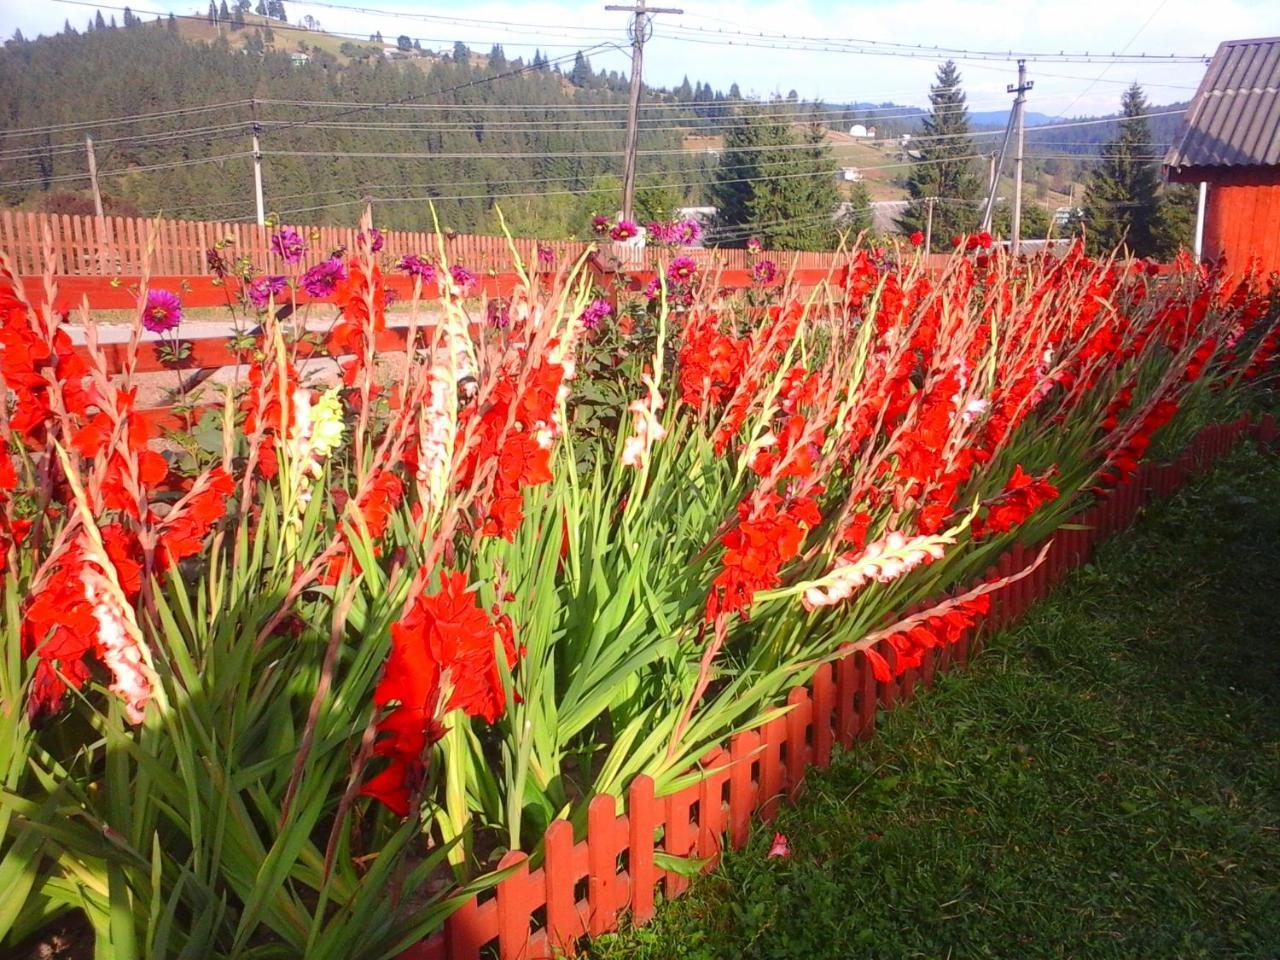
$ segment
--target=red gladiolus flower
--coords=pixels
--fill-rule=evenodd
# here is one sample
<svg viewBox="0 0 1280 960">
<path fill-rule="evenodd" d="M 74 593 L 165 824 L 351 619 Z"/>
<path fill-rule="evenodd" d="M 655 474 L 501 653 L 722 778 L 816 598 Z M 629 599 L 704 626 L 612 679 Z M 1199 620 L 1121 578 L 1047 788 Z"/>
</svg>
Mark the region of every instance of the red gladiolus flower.
<svg viewBox="0 0 1280 960">
<path fill-rule="evenodd" d="M 225 515 L 226 502 L 235 490 L 235 479 L 218 467 L 198 479 L 191 492 L 160 525 L 157 531 L 158 552 L 162 563 L 170 565 L 201 552 L 206 535 L 214 524 Z"/>
<path fill-rule="evenodd" d="M 1039 479 L 1026 474 L 1021 465 L 1017 465 L 1001 494 L 990 504 L 985 519 L 976 517 L 971 527 L 974 538 L 978 539 L 992 534 L 1005 533 L 1020 525 L 1043 505 L 1057 498 L 1059 491 L 1048 479 L 1052 471 Z"/>
<path fill-rule="evenodd" d="M 911 244 L 916 247 L 919 247 L 923 245 L 925 236 L 922 230 L 916 230 L 910 235 L 909 239 Z"/>
<path fill-rule="evenodd" d="M 480 605 L 476 592 L 468 591 L 463 574 L 441 572 L 440 589 L 435 595 L 420 594 L 403 618 L 391 627 L 391 651 L 374 696 L 376 706 L 389 710 L 378 723 L 379 738 L 373 752 L 388 759 L 388 767 L 365 783 L 362 793 L 380 800 L 399 816 L 408 816 L 411 795 L 425 773 L 425 752 L 443 733 L 439 720 L 447 711 L 458 709 L 468 716 L 494 723 L 505 710 L 505 697 L 494 646 L 500 647 L 507 669 L 514 667 L 517 656 L 510 619 L 497 613 L 491 618 Z"/>
<path fill-rule="evenodd" d="M 709 622 L 722 613 L 737 613 L 745 618 L 749 613 L 756 591 L 777 587 L 780 582 L 779 571 L 782 565 L 797 555 L 807 533 L 822 521 L 815 502 L 807 497 L 784 503 L 782 496 L 771 495 L 763 506 L 753 512 L 748 503 L 739 504 L 739 523 L 720 538 L 726 549 L 722 560 L 723 570 L 715 579 L 706 606 L 706 617 Z"/>
</svg>

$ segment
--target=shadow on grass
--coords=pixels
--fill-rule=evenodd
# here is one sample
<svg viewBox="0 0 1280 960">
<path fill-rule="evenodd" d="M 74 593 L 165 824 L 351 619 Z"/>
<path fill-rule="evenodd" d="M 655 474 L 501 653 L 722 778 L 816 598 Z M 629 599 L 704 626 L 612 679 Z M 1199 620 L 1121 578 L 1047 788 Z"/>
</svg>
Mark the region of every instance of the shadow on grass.
<svg viewBox="0 0 1280 960">
<path fill-rule="evenodd" d="M 1244 450 L 1213 475 L 1148 513 L 1017 627 L 993 639 L 968 673 L 943 677 L 934 691 L 884 719 L 874 741 L 838 758 L 829 771 L 812 772 L 799 807 L 783 811 L 775 827 L 790 837 L 792 858 L 766 860 L 772 830 L 762 830 L 681 900 L 664 907 L 654 925 L 601 940 L 592 949 L 596 958 L 1017 958 L 1044 957 L 1258 958 L 1280 956 L 1280 462 Z"/>
</svg>

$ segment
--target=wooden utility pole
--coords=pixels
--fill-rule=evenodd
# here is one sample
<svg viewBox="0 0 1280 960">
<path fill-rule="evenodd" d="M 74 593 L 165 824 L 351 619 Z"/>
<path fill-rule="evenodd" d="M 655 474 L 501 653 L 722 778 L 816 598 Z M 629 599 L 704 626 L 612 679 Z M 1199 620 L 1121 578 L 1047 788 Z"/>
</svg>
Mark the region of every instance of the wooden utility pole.
<svg viewBox="0 0 1280 960">
<path fill-rule="evenodd" d="M 252 154 L 254 165 L 254 176 L 257 225 L 265 227 L 265 216 L 262 171 L 262 157 L 259 139 L 261 127 L 258 121 L 257 100 L 253 99 L 252 104 L 253 121 L 252 126 Z"/>
<path fill-rule="evenodd" d="M 633 49 L 630 82 L 630 101 L 625 146 L 622 217 L 629 220 L 632 216 L 636 167 L 636 157 L 638 137 L 638 111 L 642 90 L 642 72 L 643 48 L 651 29 L 651 16 L 655 14 L 682 14 L 683 10 L 675 8 L 647 8 L 644 0 L 635 0 L 634 6 L 606 5 L 606 11 L 624 11 L 634 14 L 630 29 Z"/>
<path fill-rule="evenodd" d="M 91 136 L 86 136 L 86 146 L 88 171 L 94 203 L 96 217 L 100 220 L 105 216 L 98 182 L 95 150 Z"/>
<path fill-rule="evenodd" d="M 1026 80 L 1026 61 L 1019 59 L 1018 64 L 1018 84 L 1007 86 L 1007 91 L 1016 94 L 1014 102 L 1014 117 L 1016 125 L 1016 142 L 1014 180 L 1014 194 L 1011 220 L 1010 249 L 1011 255 L 1018 256 L 1020 247 L 1024 150 L 1025 108 L 1026 92 L 1034 87 L 1034 83 Z"/>
</svg>

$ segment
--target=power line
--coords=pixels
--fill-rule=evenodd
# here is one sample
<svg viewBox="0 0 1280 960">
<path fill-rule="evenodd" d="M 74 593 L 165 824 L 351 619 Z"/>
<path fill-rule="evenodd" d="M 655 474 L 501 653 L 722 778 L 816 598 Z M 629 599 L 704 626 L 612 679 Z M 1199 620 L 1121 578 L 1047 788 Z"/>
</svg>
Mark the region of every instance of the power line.
<svg viewBox="0 0 1280 960">
<path fill-rule="evenodd" d="M 199 158 L 140 166 L 111 171 L 97 171 L 98 178 L 110 176 L 124 176 L 132 174 L 197 165 L 251 156 L 249 152 L 244 151 L 203 158 Z M 90 179 L 87 174 L 65 175 L 49 177 L 38 177 L 0 183 L 0 187 L 10 187 L 74 181 L 82 181 Z"/>
<path fill-rule="evenodd" d="M 1204 54 L 1126 54 L 1086 52 L 1006 50 L 982 50 L 860 38 L 818 37 L 737 30 L 713 29 L 672 23 L 668 28 L 676 33 L 708 35 L 718 39 L 704 42 L 751 46 L 763 40 L 794 44 L 811 43 L 849 47 L 849 52 L 896 56 L 918 56 L 925 55 L 960 60 L 972 59 L 1013 61 L 1019 59 L 1058 62 L 1086 62 L 1189 63 L 1204 62 L 1209 58 Z M 664 38 L 694 41 L 694 37 L 682 37 L 664 33 Z M 729 40 L 730 37 L 742 37 L 740 41 Z"/>
<path fill-rule="evenodd" d="M 201 106 L 107 118 L 99 120 L 86 120 L 27 128 L 8 128 L 0 131 L 0 135 L 9 136 L 33 136 L 66 130 L 80 131 L 89 128 L 120 124 L 206 112 L 248 104 L 248 98 L 234 101 L 223 102 Z"/>
<path fill-rule="evenodd" d="M 480 200 L 490 200 L 547 196 L 585 195 L 598 192 L 598 188 L 584 189 L 472 194 L 466 195 L 441 195 L 435 194 L 405 197 L 366 197 L 307 207 L 294 208 L 277 211 L 282 215 L 311 212 L 359 204 L 368 201 L 375 203 Z M 652 182 L 640 184 L 642 189 L 683 188 L 694 187 L 713 187 L 719 184 L 769 182 L 801 178 L 830 177 L 840 173 L 839 167 L 812 171 L 751 177 L 677 182 Z M 979 155 L 968 156 L 929 161 L 907 161 L 862 169 L 886 169 L 917 164 L 941 163 L 959 160 L 976 159 Z"/>
</svg>

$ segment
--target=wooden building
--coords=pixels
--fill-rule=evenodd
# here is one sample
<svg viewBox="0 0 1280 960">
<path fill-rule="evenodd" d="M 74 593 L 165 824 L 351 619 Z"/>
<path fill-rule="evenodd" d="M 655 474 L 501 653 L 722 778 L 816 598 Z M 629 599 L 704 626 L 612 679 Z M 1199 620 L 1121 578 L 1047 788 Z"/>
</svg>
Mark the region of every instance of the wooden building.
<svg viewBox="0 0 1280 960">
<path fill-rule="evenodd" d="M 1255 261 L 1264 272 L 1280 271 L 1280 37 L 1223 42 L 1219 47 L 1187 111 L 1185 127 L 1170 148 L 1164 162 L 1164 174 L 1170 182 L 1208 185 L 1204 195 L 1202 257 L 1209 259 L 1225 258 L 1230 269 L 1245 270 Z"/>
</svg>

